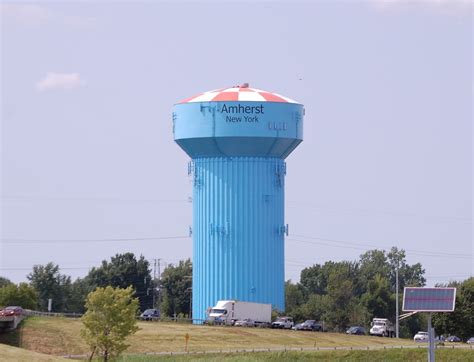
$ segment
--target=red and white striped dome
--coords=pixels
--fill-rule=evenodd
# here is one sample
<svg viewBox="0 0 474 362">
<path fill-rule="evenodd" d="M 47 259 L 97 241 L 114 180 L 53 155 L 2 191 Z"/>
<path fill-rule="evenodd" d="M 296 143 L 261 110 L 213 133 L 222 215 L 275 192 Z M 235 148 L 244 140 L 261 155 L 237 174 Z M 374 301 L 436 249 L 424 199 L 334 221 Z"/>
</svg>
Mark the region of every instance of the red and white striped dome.
<svg viewBox="0 0 474 362">
<path fill-rule="evenodd" d="M 245 101 L 266 102 L 295 103 L 299 104 L 299 102 L 278 94 L 269 92 L 262 90 L 249 87 L 248 83 L 243 83 L 245 84 L 227 88 L 219 89 L 201 93 L 192 97 L 183 100 L 177 103 L 179 104 L 196 102 L 227 101 Z"/>
</svg>

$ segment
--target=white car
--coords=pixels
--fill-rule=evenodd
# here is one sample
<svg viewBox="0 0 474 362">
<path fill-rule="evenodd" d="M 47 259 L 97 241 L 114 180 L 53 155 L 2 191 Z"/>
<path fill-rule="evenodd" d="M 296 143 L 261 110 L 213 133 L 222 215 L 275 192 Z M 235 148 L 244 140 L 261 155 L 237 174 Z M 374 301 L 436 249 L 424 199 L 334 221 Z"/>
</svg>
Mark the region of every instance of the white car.
<svg viewBox="0 0 474 362">
<path fill-rule="evenodd" d="M 255 321 L 251 320 L 253 319 L 248 319 L 239 320 L 234 323 L 234 326 L 251 327 L 255 327 Z"/>
<path fill-rule="evenodd" d="M 429 336 L 428 332 L 419 331 L 417 334 L 415 334 L 414 338 L 413 338 L 415 342 L 427 342 L 429 340 Z"/>
<path fill-rule="evenodd" d="M 287 329 L 291 329 L 293 326 L 294 325 L 292 317 L 278 317 L 272 324 L 272 328 Z"/>
</svg>

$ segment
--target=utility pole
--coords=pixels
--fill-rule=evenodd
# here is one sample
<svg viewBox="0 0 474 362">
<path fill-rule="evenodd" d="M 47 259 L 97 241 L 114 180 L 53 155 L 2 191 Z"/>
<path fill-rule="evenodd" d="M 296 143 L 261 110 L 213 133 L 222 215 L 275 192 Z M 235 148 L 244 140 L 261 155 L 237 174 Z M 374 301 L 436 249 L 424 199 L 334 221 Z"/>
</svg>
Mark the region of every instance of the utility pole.
<svg viewBox="0 0 474 362">
<path fill-rule="evenodd" d="M 161 259 L 159 258 L 155 258 L 154 261 L 154 279 L 155 281 L 153 299 L 154 297 L 153 303 L 155 308 L 156 308 L 156 304 L 155 306 L 156 300 L 159 304 L 160 300 L 160 292 L 159 287 L 161 287 L 161 282 L 160 284 L 161 278 L 161 274 L 160 263 Z M 157 299 L 155 296 L 157 293 Z M 158 275 L 158 279 L 157 281 L 157 277 Z"/>
<path fill-rule="evenodd" d="M 157 259 L 158 275 L 159 280 L 161 280 L 161 275 L 160 264 L 160 260 L 162 259 Z"/>
<path fill-rule="evenodd" d="M 156 293 L 156 267 L 157 261 L 158 260 L 154 259 L 153 277 L 153 295 L 152 293 L 153 300 L 152 302 L 153 308 L 156 308 L 156 301 L 155 297 Z"/>
<path fill-rule="evenodd" d="M 396 273 L 396 337 L 398 340 L 399 336 L 399 275 L 398 277 L 399 271 L 399 265 L 397 260 Z"/>
</svg>

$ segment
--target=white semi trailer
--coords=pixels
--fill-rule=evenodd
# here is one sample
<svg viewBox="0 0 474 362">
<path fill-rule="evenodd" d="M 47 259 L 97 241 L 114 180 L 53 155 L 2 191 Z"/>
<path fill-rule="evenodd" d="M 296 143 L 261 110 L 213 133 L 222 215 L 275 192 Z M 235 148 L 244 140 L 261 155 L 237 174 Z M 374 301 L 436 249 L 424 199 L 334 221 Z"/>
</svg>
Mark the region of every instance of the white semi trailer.
<svg viewBox="0 0 474 362">
<path fill-rule="evenodd" d="M 270 324 L 272 308 L 271 304 L 256 303 L 231 300 L 221 300 L 216 303 L 216 305 L 209 310 L 207 321 L 213 323 L 233 325 L 237 320 L 250 319 L 254 321 L 256 325 L 261 325 Z"/>
<path fill-rule="evenodd" d="M 395 333 L 395 329 L 394 326 L 391 321 L 385 318 L 373 318 L 373 320 L 371 324 L 371 328 L 369 332 L 370 336 L 371 335 L 390 337 L 394 337 Z"/>
</svg>

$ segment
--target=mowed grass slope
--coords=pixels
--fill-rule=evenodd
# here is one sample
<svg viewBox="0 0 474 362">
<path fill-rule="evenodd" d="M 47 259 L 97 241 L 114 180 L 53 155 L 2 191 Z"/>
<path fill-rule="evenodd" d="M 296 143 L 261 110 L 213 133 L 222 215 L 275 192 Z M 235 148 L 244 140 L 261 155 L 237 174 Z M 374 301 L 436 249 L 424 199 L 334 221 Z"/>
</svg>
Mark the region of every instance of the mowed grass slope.
<svg viewBox="0 0 474 362">
<path fill-rule="evenodd" d="M 3 361 L 27 362 L 36 361 L 40 362 L 45 361 L 66 361 L 68 360 L 60 357 L 42 354 L 36 352 L 30 351 L 20 348 L 10 346 L 2 344 L 0 344 L 0 360 Z"/>
<path fill-rule="evenodd" d="M 186 324 L 153 322 L 139 322 L 139 331 L 128 339 L 130 346 L 126 352 L 131 353 L 164 352 L 184 352 L 186 333 L 190 336 L 188 347 L 190 352 L 221 351 L 241 349 L 282 348 L 334 347 L 346 346 L 351 347 L 372 346 L 411 345 L 415 344 L 410 340 L 399 340 L 387 338 L 364 336 L 348 336 L 344 334 L 265 329 L 261 328 L 222 327 L 200 326 Z M 0 338 L 0 342 L 7 343 L 30 350 L 53 355 L 75 355 L 88 353 L 88 348 L 79 334 L 83 324 L 78 319 L 31 317 L 24 321 L 16 334 L 10 337 L 14 342 L 9 342 Z"/>
<path fill-rule="evenodd" d="M 130 339 L 132 345 L 128 351 L 135 352 L 137 344 L 141 347 L 136 351 L 148 352 L 165 351 L 184 351 L 185 336 L 188 332 L 190 337 L 188 346 L 189 352 L 230 350 L 241 349 L 278 348 L 322 347 L 343 346 L 358 346 L 403 345 L 412 345 L 412 341 L 363 336 L 347 336 L 343 334 L 266 329 L 262 328 L 221 327 L 199 326 L 171 323 L 140 323 L 141 330 Z"/>
<path fill-rule="evenodd" d="M 231 362 L 244 362 L 267 361 L 290 362 L 297 361 L 301 362 L 318 361 L 388 361 L 417 361 L 424 362 L 427 358 L 427 354 L 426 350 L 416 349 L 390 349 L 392 350 L 364 351 L 305 351 L 269 352 L 242 353 L 202 354 L 163 356 L 123 355 L 119 360 L 121 362 L 151 362 L 155 361 L 180 362 L 218 362 L 222 361 Z M 458 349 L 450 350 L 436 350 L 436 360 L 439 362 L 451 362 L 455 361 L 464 362 L 474 362 L 474 351 Z"/>
</svg>

